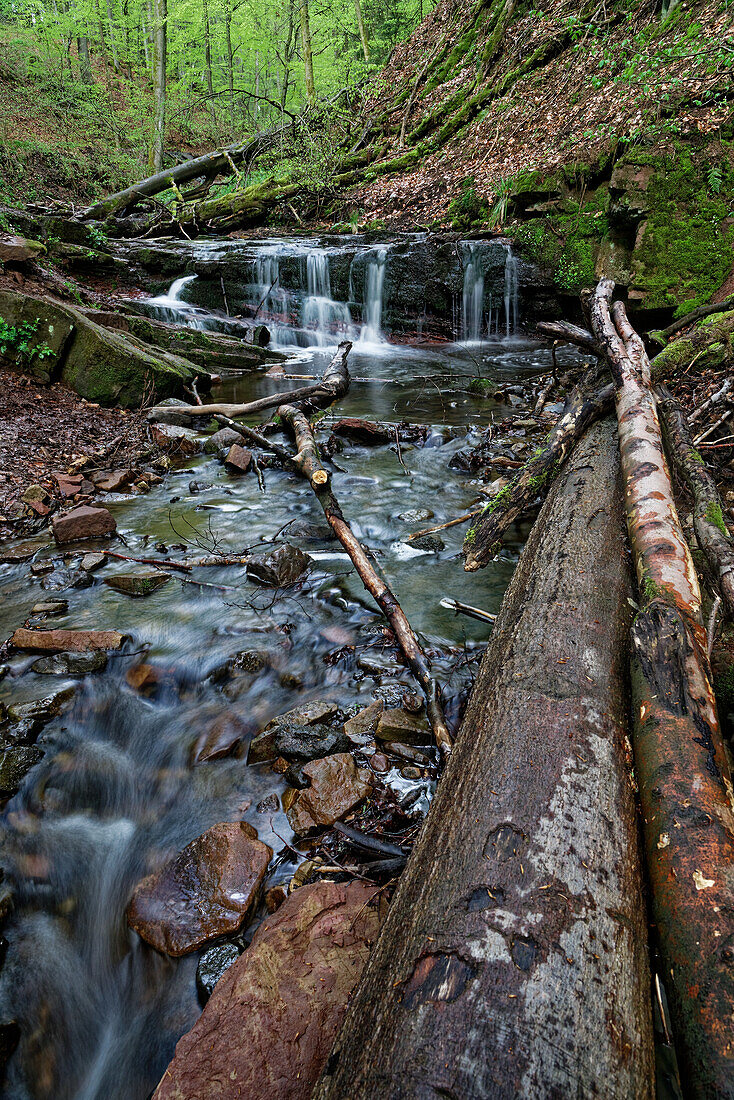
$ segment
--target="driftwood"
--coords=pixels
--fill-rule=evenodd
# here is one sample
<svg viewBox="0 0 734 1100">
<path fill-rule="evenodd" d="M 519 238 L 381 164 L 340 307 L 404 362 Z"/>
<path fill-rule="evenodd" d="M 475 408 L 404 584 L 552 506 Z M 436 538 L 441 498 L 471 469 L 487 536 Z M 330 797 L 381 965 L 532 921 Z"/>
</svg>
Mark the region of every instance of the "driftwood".
<svg viewBox="0 0 734 1100">
<path fill-rule="evenodd" d="M 614 284 L 605 278 L 598 286 L 591 305 L 593 331 L 606 355 L 614 377 L 627 522 L 642 606 L 632 628 L 632 688 L 634 751 L 656 925 L 682 1071 L 691 1097 L 734 1097 L 734 1053 L 730 1023 L 734 992 L 734 969 L 730 959 L 734 937 L 734 819 L 730 764 L 721 734 L 712 687 L 696 571 L 677 516 L 650 379 L 651 367 L 642 341 L 630 325 L 621 302 L 610 308 Z"/>
<path fill-rule="evenodd" d="M 462 550 L 465 560 L 464 570 L 471 572 L 486 566 L 501 546 L 503 536 L 511 524 L 516 521 L 555 475 L 574 444 L 592 424 L 612 408 L 614 391 L 612 384 L 590 394 L 588 381 L 577 386 L 568 401 L 565 409 L 550 435 L 547 445 L 524 466 L 519 474 L 486 505 L 477 522 L 468 532 Z M 594 369 L 592 377 L 597 377 Z"/>
<path fill-rule="evenodd" d="M 352 345 L 348 340 L 339 344 L 337 352 L 319 381 L 313 385 L 264 397 L 244 404 L 220 403 L 202 405 L 176 406 L 175 411 L 177 415 L 188 416 L 193 419 L 201 417 L 214 418 L 221 416 L 229 418 L 240 417 L 275 408 L 284 403 L 298 403 L 299 407 L 315 409 L 326 407 L 345 394 L 349 386 L 349 375 L 347 367 L 347 357 Z M 170 408 L 163 406 L 153 408 L 150 413 L 153 417 L 166 411 L 170 412 Z M 234 424 L 235 429 L 240 431 L 240 425 Z"/>
<path fill-rule="evenodd" d="M 734 545 L 724 522 L 722 506 L 715 482 L 694 446 L 686 416 L 679 403 L 665 387 L 657 387 L 658 406 L 664 431 L 667 453 L 691 493 L 694 503 L 693 517 L 696 537 L 716 581 L 729 618 L 734 618 Z"/>
<path fill-rule="evenodd" d="M 650 1100 L 654 1091 L 645 913 L 634 801 L 625 754 L 627 710 L 625 671 L 631 595 L 618 476 L 619 465 L 614 429 L 609 421 L 592 427 L 562 470 L 532 531 L 502 605 L 455 747 L 319 1084 L 313 1100 L 360 1100 L 452 1097 L 462 1100 L 600 1096 L 610 1100 Z"/>
<path fill-rule="evenodd" d="M 430 664 L 396 597 L 384 579 L 380 577 L 364 549 L 349 526 L 331 489 L 329 476 L 320 461 L 311 424 L 302 411 L 291 404 L 278 407 L 278 414 L 289 426 L 294 436 L 297 451 L 291 461 L 302 477 L 309 481 L 321 506 L 327 521 L 351 559 L 366 589 L 374 599 L 388 620 L 407 661 L 426 698 L 427 714 L 439 749 L 444 756 L 451 753 L 451 739 L 443 713 L 439 687 L 432 675 Z"/>
</svg>

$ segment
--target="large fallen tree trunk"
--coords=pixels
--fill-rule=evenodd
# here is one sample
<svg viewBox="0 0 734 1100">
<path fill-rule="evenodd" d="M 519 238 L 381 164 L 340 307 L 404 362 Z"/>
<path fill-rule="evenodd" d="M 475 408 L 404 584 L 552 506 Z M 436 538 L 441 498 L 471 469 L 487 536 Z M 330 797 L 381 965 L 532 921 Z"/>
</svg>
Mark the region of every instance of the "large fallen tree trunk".
<svg viewBox="0 0 734 1100">
<path fill-rule="evenodd" d="M 176 406 L 175 413 L 192 419 L 226 417 L 230 419 L 244 416 L 275 408 L 284 403 L 298 403 L 299 407 L 314 410 L 326 407 L 347 393 L 350 382 L 347 364 L 347 357 L 352 345 L 348 340 L 339 344 L 337 351 L 320 380 L 314 385 L 278 393 L 243 404 L 223 403 Z M 170 407 L 160 406 L 150 410 L 149 416 L 153 418 L 157 415 L 170 413 Z"/>
<path fill-rule="evenodd" d="M 682 1069 L 691 1097 L 734 1097 L 734 1048 L 730 1017 L 734 1003 L 734 823 L 730 764 L 721 733 L 711 683 L 697 574 L 677 516 L 650 379 L 651 370 L 644 345 L 630 325 L 621 302 L 610 309 L 614 283 L 602 279 L 592 301 L 592 324 L 597 341 L 603 345 L 614 377 L 627 522 L 643 608 L 632 626 L 634 749 L 656 923 Z"/>
<path fill-rule="evenodd" d="M 152 197 L 172 187 L 202 177 L 213 179 L 220 174 L 229 174 L 239 165 L 254 158 L 271 147 L 288 128 L 290 124 L 285 124 L 258 134 L 247 140 L 234 143 L 223 149 L 197 157 L 171 168 L 154 174 L 94 204 L 85 211 L 86 218 L 100 219 L 121 211 L 130 210 L 144 198 Z"/>
<path fill-rule="evenodd" d="M 349 555 L 366 589 L 375 600 L 390 624 L 402 651 L 425 696 L 427 713 L 438 748 L 444 756 L 451 753 L 451 740 L 442 709 L 440 690 L 432 674 L 430 663 L 396 597 L 386 582 L 379 574 L 349 525 L 331 488 L 329 475 L 320 461 L 312 427 L 308 419 L 300 409 L 288 405 L 279 407 L 278 414 L 289 426 L 294 436 L 297 450 L 292 463 L 298 471 L 311 485 L 329 525 Z"/>
<path fill-rule="evenodd" d="M 645 912 L 634 803 L 625 750 L 627 710 L 626 681 L 630 580 L 625 549 L 615 428 L 608 421 L 591 428 L 560 474 L 533 529 L 504 600 L 454 750 L 315 1096 L 319 1100 L 433 1097 L 498 1100 L 551 1097 L 651 1098 L 654 1094 Z"/>
<path fill-rule="evenodd" d="M 668 454 L 692 495 L 694 504 L 693 517 L 696 537 L 719 589 L 723 603 L 730 618 L 734 619 L 734 544 L 724 522 L 722 505 L 716 485 L 701 456 L 694 446 L 687 418 L 679 403 L 667 388 L 660 386 L 657 391 L 658 405 L 664 430 Z"/>
<path fill-rule="evenodd" d="M 526 464 L 509 485 L 505 486 L 485 508 L 477 522 L 467 533 L 462 550 L 465 559 L 464 570 L 472 572 L 486 565 L 501 547 L 503 536 L 512 523 L 517 520 L 555 475 L 574 444 L 592 424 L 611 409 L 615 390 L 611 384 L 595 392 L 591 390 L 588 378 L 573 391 L 561 416 L 552 431 L 545 447 Z"/>
</svg>

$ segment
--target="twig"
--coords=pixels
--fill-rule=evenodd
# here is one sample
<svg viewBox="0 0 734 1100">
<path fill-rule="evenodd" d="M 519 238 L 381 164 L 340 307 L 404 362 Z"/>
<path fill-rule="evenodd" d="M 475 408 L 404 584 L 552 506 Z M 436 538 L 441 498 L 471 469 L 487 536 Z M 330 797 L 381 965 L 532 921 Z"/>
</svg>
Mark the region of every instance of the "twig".
<svg viewBox="0 0 734 1100">
<path fill-rule="evenodd" d="M 420 537 L 458 525 L 478 516 L 484 511 L 484 505 L 483 507 L 470 512 L 444 523 L 413 533 L 407 537 L 406 542 L 410 542 Z"/>
</svg>

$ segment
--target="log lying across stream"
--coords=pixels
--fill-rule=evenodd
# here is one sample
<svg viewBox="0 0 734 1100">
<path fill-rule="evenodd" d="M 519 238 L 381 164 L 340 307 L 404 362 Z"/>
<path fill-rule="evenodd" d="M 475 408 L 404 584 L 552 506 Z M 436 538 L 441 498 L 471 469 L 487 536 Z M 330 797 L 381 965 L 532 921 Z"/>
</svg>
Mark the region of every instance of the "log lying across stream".
<svg viewBox="0 0 734 1100">
<path fill-rule="evenodd" d="M 598 1097 L 648 1100 L 653 1094 L 650 995 L 641 864 L 626 742 L 630 575 L 625 545 L 616 432 L 606 420 L 591 427 L 562 470 L 533 529 L 503 603 L 462 727 L 425 825 L 402 877 L 385 924 L 314 1097 L 323 1100 L 425 1097 Z"/>
</svg>

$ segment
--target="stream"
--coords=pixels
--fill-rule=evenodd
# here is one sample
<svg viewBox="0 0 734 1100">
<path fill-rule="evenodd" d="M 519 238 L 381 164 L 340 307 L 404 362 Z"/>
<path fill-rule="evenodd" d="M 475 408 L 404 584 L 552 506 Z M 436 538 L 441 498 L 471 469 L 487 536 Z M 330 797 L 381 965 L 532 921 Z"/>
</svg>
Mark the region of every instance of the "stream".
<svg viewBox="0 0 734 1100">
<path fill-rule="evenodd" d="M 55 565 L 45 577 L 30 573 L 30 563 L 0 565 L 3 637 L 27 619 L 40 598 L 63 596 L 70 608 L 50 626 L 121 630 L 132 639 L 100 672 L 75 680 L 30 672 L 35 656 L 14 655 L 0 680 L 0 701 L 25 702 L 74 686 L 74 699 L 38 738 L 44 753 L 4 812 L 2 864 L 14 895 L 0 994 L 2 1016 L 19 1020 L 22 1041 L 9 1064 L 4 1094 L 13 1100 L 145 1100 L 156 1086 L 180 1037 L 200 1014 L 195 978 L 197 954 L 176 960 L 156 953 L 128 928 L 124 911 L 135 883 L 216 822 L 245 819 L 275 851 L 265 888 L 290 881 L 300 858 L 278 800 L 287 784 L 268 764 L 250 766 L 233 756 L 192 767 L 191 746 L 225 709 L 256 733 L 275 716 L 309 699 L 328 699 L 352 711 L 379 696 L 395 704 L 416 686 L 383 634 L 384 623 L 338 543 L 331 540 L 309 484 L 279 469 L 265 469 L 263 493 L 253 475 L 234 477 L 215 456 L 200 455 L 173 469 L 148 495 L 109 494 L 101 500 L 116 516 L 121 553 L 148 556 L 184 546 L 197 555 L 261 550 L 277 539 L 291 541 L 312 557 L 310 572 L 302 585 L 276 594 L 247 581 L 244 566 L 200 569 L 193 584 L 177 575 L 147 599 L 129 599 L 102 583 L 103 577 L 132 570 L 128 562 L 109 562 L 88 587 L 69 587 L 75 564 L 48 539 L 34 559 Z M 517 331 L 522 302 L 514 256 L 498 272 L 492 305 L 485 301 L 484 273 L 476 249 L 464 248 L 464 283 L 457 305 L 456 344 L 390 343 L 384 323 L 390 268 L 389 246 L 363 248 L 359 281 L 346 299 L 335 292 L 327 253 L 302 242 L 205 241 L 190 246 L 200 266 L 250 247 L 259 253 L 238 300 L 261 308 L 288 375 L 320 375 L 339 338 L 352 338 L 350 393 L 319 425 L 344 416 L 431 424 L 427 445 L 366 447 L 349 442 L 333 461 L 333 488 L 357 535 L 372 550 L 431 656 L 446 699 L 448 719 L 455 729 L 489 628 L 441 606 L 445 595 L 496 613 L 522 544 L 519 540 L 480 574 L 464 574 L 459 553 L 465 526 L 441 531 L 444 550 L 424 553 L 404 542 L 407 534 L 461 515 L 476 502 L 480 482 L 448 465 L 454 453 L 477 439 L 476 429 L 510 410 L 469 393 L 468 384 L 479 375 L 510 384 L 549 368 L 551 352 Z M 198 327 L 220 327 L 198 273 L 190 271 L 145 306 L 154 315 Z M 260 373 L 226 376 L 213 390 L 214 400 L 246 401 L 295 384 Z M 385 781 L 418 819 L 428 809 L 434 780 L 405 778 L 396 766 Z M 157 670 L 158 684 L 148 693 L 132 689 L 125 674 L 143 659 Z M 216 674 L 230 657 L 243 652 L 256 655 L 258 668 L 224 680 Z M 300 290 L 289 289 L 283 270 L 295 254 L 302 273 Z M 243 931 L 247 942 L 258 920 Z"/>
</svg>

